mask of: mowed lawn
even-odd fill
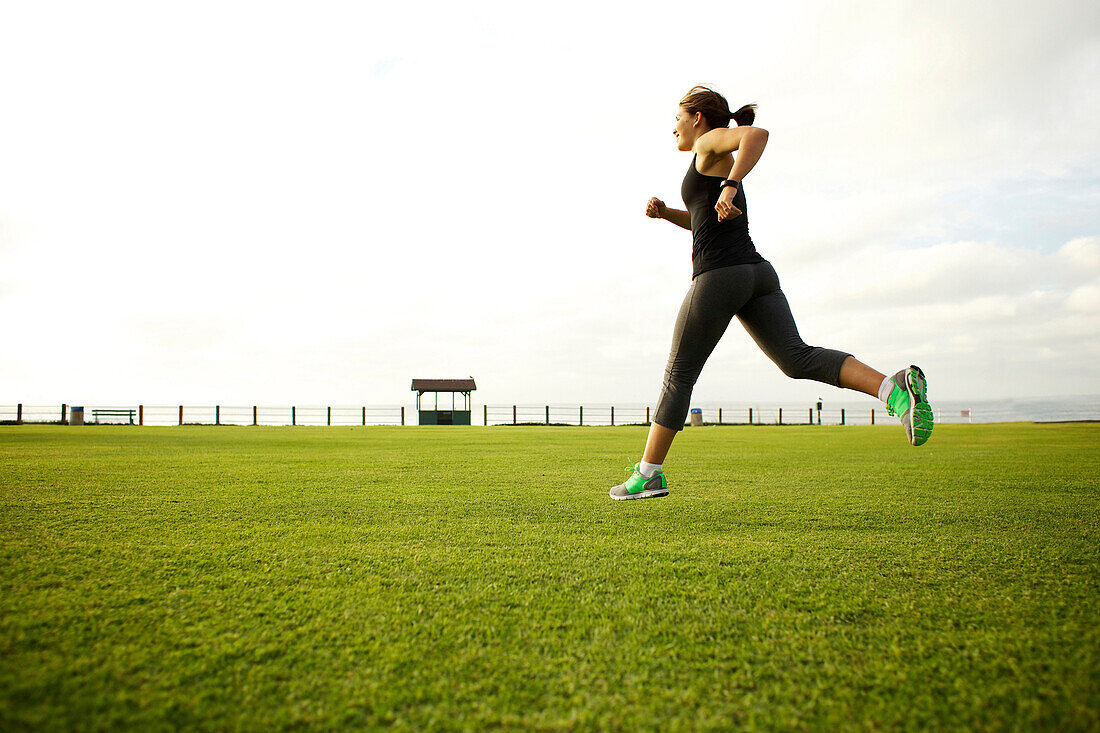
[[[1079,729],[1100,728],[1100,424],[941,425],[924,448],[909,448],[900,427],[724,426],[685,429],[667,465],[669,498],[613,503],[606,494],[643,447],[644,427],[337,428],[0,426],[0,728],[73,729],[191,728],[268,730],[285,728],[730,730],[819,729]]]

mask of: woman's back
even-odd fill
[[[692,259],[693,263],[693,278],[707,271],[733,265],[756,263],[764,261],[757,251],[749,235],[746,200],[742,186],[738,186],[733,203],[742,213],[735,217],[719,221],[715,208],[721,190],[720,185],[725,176],[712,176],[699,173],[696,167],[697,156],[694,156],[682,183],[681,194],[690,216],[693,239]]]

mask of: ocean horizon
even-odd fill
[[[310,404],[258,405],[255,414],[251,405],[184,405],[182,423],[252,425],[254,418],[260,425],[325,425],[418,424],[415,403],[374,404],[364,406],[336,404],[330,406]],[[1022,398],[995,400],[932,400],[936,423],[967,423],[1100,421],[1100,395]],[[644,423],[654,406],[643,403],[489,403],[472,404],[471,424],[544,423],[598,425]],[[701,410],[704,423],[744,423],[751,422],[766,424],[802,424],[819,419],[815,401],[740,401],[694,401],[690,407]],[[881,402],[871,399],[823,401],[820,417],[821,424],[871,424],[873,410],[875,424],[889,424],[892,419]],[[60,405],[24,405],[19,413],[14,405],[0,405],[0,422],[13,422],[20,416],[24,422],[57,422],[61,417]],[[143,404],[140,418],[145,425],[175,425],[181,423],[180,405]],[[99,404],[83,404],[85,421],[93,421],[93,410],[108,408],[133,409],[137,420],[137,405]],[[105,422],[129,421],[125,418],[107,417]]]

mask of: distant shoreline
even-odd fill
[[[1100,419],[1071,419],[1067,420],[1042,420],[1032,421],[1036,424],[1055,424],[1078,423],[1100,423]]]

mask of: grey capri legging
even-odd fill
[[[690,395],[704,365],[735,314],[762,351],[788,376],[797,379],[809,379],[838,386],[841,365],[850,354],[805,344],[798,333],[788,302],[780,287],[778,276],[770,263],[764,262],[730,266],[705,272],[694,278],[681,307],[674,328],[671,351],[665,372],[662,392],[652,422],[671,429],[682,430],[689,410]]]

